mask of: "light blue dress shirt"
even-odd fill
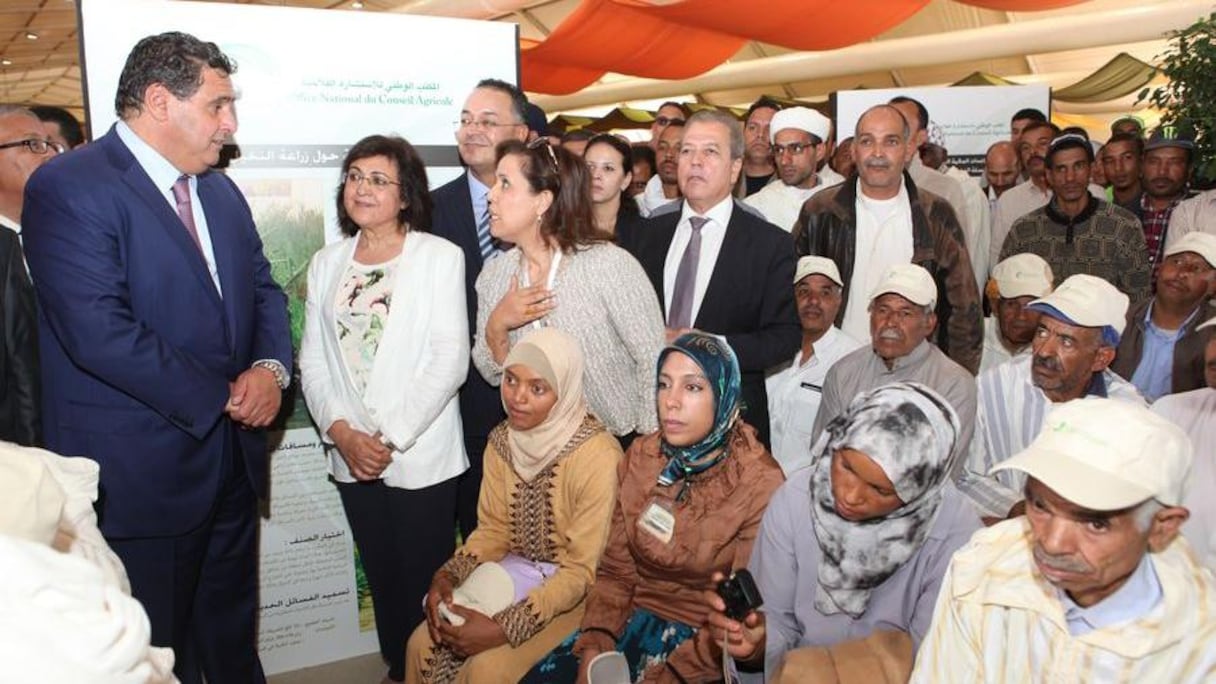
[[[150,178],[175,215],[177,215],[177,205],[171,189],[182,174],[171,162],[144,141],[121,120],[115,126],[116,133],[132,154],[136,161]],[[223,297],[207,220],[197,193],[197,176],[189,175],[188,185],[195,225],[203,255],[210,275],[218,293]],[[182,230],[187,231],[183,223]]]
[[[1186,327],[1198,312],[1198,308],[1177,330],[1169,331],[1163,330],[1153,323],[1151,316],[1154,304],[1150,304],[1146,310],[1144,322],[1145,332],[1142,352],[1140,361],[1130,380],[1150,403],[1172,392],[1172,370],[1175,346]]]
[[[1098,603],[1086,608],[1079,606],[1063,591],[1059,593],[1069,631],[1072,636],[1078,637],[1100,629],[1136,619],[1148,614],[1163,598],[1162,586],[1146,552],[1136,568],[1121,587]]]

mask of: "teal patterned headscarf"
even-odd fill
[[[672,446],[664,438],[661,442],[662,453],[670,459],[657,479],[660,484],[668,486],[679,480],[708,469],[718,463],[726,454],[724,446],[737,419],[740,408],[741,379],[738,362],[734,352],[723,338],[694,330],[682,335],[660,352],[656,370],[656,377],[669,353],[679,352],[693,360],[705,375],[713,391],[715,412],[713,426],[707,436],[697,443],[684,447]]]

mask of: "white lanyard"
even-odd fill
[[[546,280],[546,288],[552,292],[555,288],[555,284],[559,266],[562,256],[560,249],[554,249],[552,253],[549,269]],[[520,257],[522,274],[520,287],[531,287],[529,272],[527,266],[526,259],[521,250]],[[537,319],[529,324],[529,326],[538,329],[544,327],[541,319]]]
[[[546,282],[547,289],[553,290],[555,285],[555,281],[562,255],[560,250],[553,250]],[[522,274],[520,286],[525,287],[531,286],[529,271],[526,264],[526,259],[521,251],[520,257]]]

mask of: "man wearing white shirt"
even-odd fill
[[[41,121],[28,109],[16,105],[0,104],[0,225],[13,231],[20,237],[21,231],[20,224],[26,183],[36,169],[62,150],[50,142],[43,131]]]
[[[678,179],[678,164],[680,144],[685,124],[680,120],[674,120],[663,128],[656,143],[657,170],[647,183],[642,193],[636,196],[640,212],[643,217],[648,217],[659,208],[675,202],[681,197]]]
[[[1151,410],[1178,425],[1190,438],[1196,452],[1183,504],[1192,514],[1182,528],[1183,535],[1191,544],[1204,566],[1216,573],[1216,455],[1209,446],[1216,444],[1216,335],[1211,335],[1209,330],[1209,337],[1205,349],[1205,365],[1206,387],[1182,393],[1164,396],[1152,404]],[[1211,318],[1197,327],[1200,331],[1216,328],[1216,318]]]
[[[1168,248],[1188,233],[1198,231],[1216,234],[1216,190],[1208,190],[1182,202],[1176,207],[1171,215],[1166,235],[1166,247]]]
[[[837,360],[863,345],[832,325],[841,303],[842,282],[837,268],[829,258],[813,256],[799,258],[794,284],[794,294],[802,330],[802,347],[788,363],[770,370],[766,382],[772,431],[772,453],[787,476],[810,462],[811,433],[822,398],[822,389],[828,371]]]
[[[1034,299],[1045,297],[1053,289],[1053,275],[1049,265],[1039,255],[1024,253],[1006,259],[995,266],[992,275],[997,292],[994,315],[985,319],[984,347],[980,370],[981,374],[1013,358],[1029,348],[1036,332],[1041,313],[1028,307]]]
[[[863,343],[869,340],[868,296],[890,266],[912,263],[926,268],[941,294],[936,300],[937,327],[932,340],[946,354],[973,374],[979,367],[982,342],[982,323],[979,292],[956,213],[945,200],[929,192],[922,192],[904,169],[917,150],[911,145],[911,128],[901,112],[890,104],[873,106],[858,119],[852,146],[857,172],[844,183],[816,193],[804,206],[793,234],[798,253],[825,256],[836,262],[844,282],[842,311],[837,317],[837,326]]]
[[[986,253],[978,248],[987,246],[987,234],[980,234],[983,208],[973,203],[984,204],[980,195],[970,200],[961,182],[942,171],[925,165],[919,153],[920,148],[929,141],[930,117],[927,108],[917,100],[902,95],[891,99],[889,103],[901,112],[912,128],[911,139],[913,147],[918,153],[913,155],[906,170],[918,188],[932,193],[946,200],[954,211],[965,238],[965,244],[976,279],[978,289],[982,290],[987,278],[987,263]],[[940,143],[944,149],[944,139]]]
[[[831,133],[831,121],[813,109],[802,107],[793,107],[776,112],[770,123],[770,140],[780,182],[772,182],[756,193],[747,197],[744,202],[760,211],[769,222],[788,231],[792,231],[804,202],[825,186],[816,171],[817,163],[826,150],[825,141]]]
[[[791,238],[785,231],[748,213],[730,195],[742,169],[743,135],[741,126],[728,114],[711,109],[695,113],[685,126],[679,152],[678,183],[684,198],[678,210],[656,216],[630,235],[622,235],[621,244],[640,261],[659,297],[667,320],[669,340],[691,328],[723,336],[735,352],[741,369],[743,418],[757,429],[761,441],[768,444],[769,420],[764,381],[765,370],[787,360],[799,346],[800,329],[790,285],[794,276],[796,257]]]
[[[1184,494],[1190,479],[1195,449],[1179,428],[1145,408],[1107,399],[1072,401],[1054,408],[1034,443],[999,467],[1016,471],[1025,482],[1026,515],[976,533],[969,544],[956,552],[944,577],[928,635],[922,641],[910,681],[914,684],[944,684],[982,682],[1067,682],[1209,684],[1216,672],[1216,583],[1178,533],[1190,516]]]
[[[1025,478],[1013,471],[993,473],[994,468],[1028,446],[1042,430],[1052,406],[1081,398],[1105,397],[1144,406],[1145,402],[1135,387],[1108,369],[1125,327],[1129,298],[1104,279],[1079,273],[1065,280],[1053,293],[1031,302],[1029,307],[1042,313],[1030,353],[1023,354],[978,376],[978,402],[974,438],[957,483],[988,523],[1022,514],[1022,490]]]

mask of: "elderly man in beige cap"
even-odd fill
[[[942,585],[929,634],[920,648],[911,682],[941,684],[961,682],[1070,682],[1198,684],[1216,679],[1216,579],[1198,563],[1179,530],[1190,514],[1184,506],[1184,493],[1192,460],[1191,440],[1176,426],[1142,407],[1108,398],[1068,402],[1052,410],[1042,433],[1023,451],[999,467],[1025,475],[1026,516],[980,531],[954,557]]]
[[[1024,481],[1019,473],[1010,471],[992,473],[993,468],[1028,446],[1043,429],[1051,405],[1085,397],[1109,397],[1142,406],[1146,403],[1133,386],[1108,370],[1125,325],[1128,297],[1102,278],[1081,274],[1066,279],[1052,294],[1030,302],[1029,309],[1042,313],[1030,351],[981,375],[978,380],[978,406],[975,435],[958,485],[989,523],[1022,513],[1021,494]]]
[[[835,263],[825,257],[805,256],[798,260],[794,281],[794,295],[802,331],[801,348],[788,363],[771,369],[766,376],[766,381],[772,440],[772,454],[787,476],[802,466],[809,464],[812,428],[820,408],[824,383],[829,369],[842,357],[860,347],[862,343],[844,333],[833,324],[842,301],[842,281]]]
[[[1199,325],[1196,330],[1207,338],[1204,353],[1206,383],[1204,387],[1185,392],[1167,395],[1154,402],[1151,407],[1154,412],[1172,421],[1184,430],[1197,448],[1184,504],[1193,513],[1183,527],[1183,535],[1191,543],[1203,564],[1216,574],[1216,454],[1210,447],[1216,443],[1216,333],[1216,316]]]
[[[760,211],[768,221],[787,231],[792,231],[804,203],[817,192],[827,187],[820,179],[816,171],[818,162],[826,152],[826,142],[831,134],[831,121],[815,110],[804,107],[792,107],[776,112],[772,117],[769,127],[772,156],[780,182],[771,182],[759,191],[747,197],[744,202]]]
[[[984,345],[980,368],[980,374],[1009,360],[1028,349],[1034,337],[1041,313],[1028,308],[1031,301],[1045,296],[1052,291],[1053,275],[1047,262],[1037,255],[1026,253],[1007,258],[994,267],[992,274],[997,296],[994,315],[985,319]]]
[[[955,448],[964,452],[972,437],[976,410],[976,386],[974,377],[929,341],[938,321],[935,311],[938,292],[932,276],[922,267],[912,264],[898,264],[887,269],[877,287],[872,290],[869,307],[871,345],[854,351],[845,356],[830,369],[824,382],[822,402],[814,423],[812,442],[816,440],[828,423],[844,411],[856,394],[898,381],[919,382],[939,393],[952,405],[958,415],[961,428]]]
[[[1167,394],[1187,391],[1204,386],[1204,336],[1196,327],[1212,315],[1211,298],[1216,292],[1216,234],[1192,232],[1167,247],[1157,269],[1155,295],[1128,311],[1126,330],[1120,342],[1112,370],[1133,383],[1147,400],[1153,401]]]

